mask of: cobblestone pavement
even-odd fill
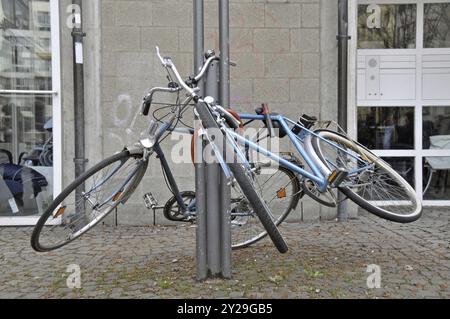
[[[110,228],[100,226],[82,238],[53,253],[35,253],[29,246],[31,228],[0,228],[0,298],[169,298],[174,297],[187,298],[210,297],[241,298],[401,298],[424,297],[450,298],[450,211],[427,211],[421,220],[413,224],[401,225],[385,221],[373,216],[364,215],[345,224],[330,222],[291,224],[283,225],[282,230],[290,247],[289,253],[282,255],[277,253],[267,239],[249,249],[233,252],[233,279],[228,281],[212,280],[202,283],[195,281],[195,228],[188,225],[177,227],[128,227]],[[67,268],[71,264],[78,264],[81,268],[81,289],[69,289],[66,284]],[[367,289],[367,267],[370,263],[381,266],[381,289]]]

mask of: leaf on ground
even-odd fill
[[[267,279],[269,279],[269,281],[276,283],[278,283],[282,281],[283,279],[283,277],[279,275],[274,275],[276,276],[271,276]]]

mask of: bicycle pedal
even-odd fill
[[[337,187],[348,177],[349,173],[347,171],[339,169],[333,171],[328,178],[328,181],[331,187]]]
[[[196,218],[192,216],[190,216],[186,218],[182,221],[185,222],[193,224],[196,222]]]
[[[157,201],[151,192],[144,194],[143,199],[144,197],[144,203],[147,209],[154,209],[157,207],[158,203]]]

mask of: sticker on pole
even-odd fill
[[[80,42],[76,42],[75,45],[75,50],[76,64],[82,64],[84,63],[83,50],[83,44]]]
[[[10,198],[8,201],[11,209],[14,214],[15,214],[19,213],[19,209],[14,198]]]

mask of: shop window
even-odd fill
[[[4,12],[0,23],[4,31],[0,35],[0,89],[4,92],[0,92],[0,217],[23,216],[37,216],[44,211],[53,198],[53,140],[52,131],[53,97],[45,92],[33,92],[37,90],[52,90],[51,56],[50,10],[49,1],[26,1],[4,0],[0,2],[0,12]]]
[[[423,149],[450,149],[450,107],[446,106],[441,106],[437,107],[423,107]]]
[[[358,141],[370,149],[388,150],[386,149],[414,149],[414,107],[358,107]]]
[[[450,200],[450,157],[425,157],[423,161],[423,180],[424,200]]]

